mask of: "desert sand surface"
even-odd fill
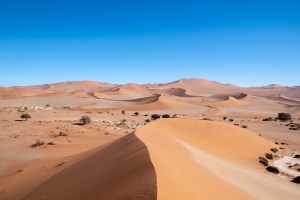
[[[290,182],[299,172],[300,158],[291,158],[300,152],[300,130],[290,130],[300,122],[300,86],[290,87],[273,84],[266,86],[248,88],[201,79],[182,79],[170,83],[144,84],[136,84],[132,83],[123,85],[91,81],[78,81],[31,86],[0,87],[0,200],[29,199],[221,199],[300,199],[299,185]],[[258,157],[264,157],[266,153],[273,153],[274,157],[268,164],[282,169],[278,175],[266,171],[266,167],[259,163]],[[292,121],[275,120],[280,112],[292,114]],[[79,123],[79,118],[87,114],[92,120],[90,124],[83,125]],[[150,119],[153,114],[168,115],[173,119]],[[29,113],[32,119],[24,120],[19,117],[25,113]],[[38,140],[46,143],[36,147],[30,146]],[[270,148],[276,148],[278,152],[270,152]],[[270,116],[272,120],[262,121]]]

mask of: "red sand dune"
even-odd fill
[[[297,187],[292,184],[288,185],[284,182],[276,180],[272,177],[267,176],[256,168],[259,166],[257,158],[276,145],[251,132],[234,126],[217,122],[213,122],[197,120],[177,119],[163,119],[152,123],[138,130],[136,134],[145,144],[149,150],[151,159],[156,171],[158,188],[157,199],[161,200],[186,199],[192,200],[205,199],[300,199],[300,192]]]
[[[245,88],[229,84],[223,84],[213,81],[194,78],[196,79],[182,79],[166,84],[146,84],[142,85],[130,83],[132,84],[119,85],[102,82],[88,81],[82,81],[64,82],[51,84],[4,88],[0,88],[0,98],[13,98],[17,97],[39,95],[44,93],[67,92],[71,93],[77,91],[81,91],[98,92],[94,94],[99,97],[103,95],[125,95],[124,94],[132,95],[137,98],[136,94],[148,96],[155,93],[159,90],[164,91],[168,94],[178,96],[189,96],[188,92],[194,94],[190,96],[203,96],[200,94],[213,94],[218,95],[222,94],[243,93],[262,96],[279,95],[283,95],[292,98],[300,98],[300,87],[286,87],[273,84],[270,86]]]

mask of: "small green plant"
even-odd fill
[[[267,159],[263,157],[259,157],[259,162],[265,166],[268,166],[269,164],[268,160]]]
[[[280,172],[278,168],[273,166],[269,166],[265,169],[268,171],[275,174],[279,174]]]
[[[161,116],[157,114],[152,114],[151,117],[152,120],[156,120],[160,118]]]
[[[273,154],[271,153],[266,153],[265,155],[267,159],[272,160],[273,158]]]
[[[20,116],[21,119],[25,119],[26,121],[32,117],[27,113],[25,113]]]
[[[50,142],[48,142],[47,145],[54,145],[56,144],[52,141]]]
[[[45,144],[45,142],[39,139],[38,140],[37,139],[35,143],[30,146],[34,148],[40,146],[41,146]]]
[[[298,176],[294,178],[291,182],[295,183],[300,184],[300,176]]]
[[[91,123],[91,118],[87,115],[83,115],[85,116],[82,116],[79,120],[82,125],[85,125]]]
[[[18,112],[22,113],[26,111],[27,109],[28,111],[28,107],[18,107],[17,110]]]
[[[209,118],[206,117],[204,118],[201,119],[204,120],[213,121]]]
[[[270,149],[273,153],[277,153],[278,151],[278,149],[276,148],[272,148]]]
[[[300,124],[298,123],[290,123],[290,126],[289,130],[299,130],[300,128]]]
[[[297,154],[293,157],[296,158],[300,158],[300,154]]]
[[[292,119],[291,115],[288,113],[278,113],[278,114],[277,118],[282,121],[287,121],[291,119]]]
[[[125,110],[122,110],[121,112],[124,116],[125,114]]]
[[[166,114],[162,115],[162,118],[170,118],[170,115],[169,114]]]
[[[127,122],[128,121],[124,119],[122,120],[121,120],[120,124],[124,126],[125,126]]]

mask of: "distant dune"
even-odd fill
[[[46,104],[51,104],[56,106],[70,106],[76,109],[111,109],[144,110],[177,109],[192,108],[196,106],[207,106],[218,107],[219,111],[223,107],[232,107],[244,105],[249,106],[260,104],[265,105],[270,110],[269,104],[275,105],[278,104],[290,106],[289,109],[295,109],[294,107],[300,105],[300,87],[287,87],[274,84],[262,87],[255,87],[245,88],[229,84],[224,84],[208,80],[207,79],[182,79],[172,82],[164,84],[136,84],[132,83],[123,85],[112,84],[103,82],[87,81],[76,81],[32,86],[3,87],[0,88],[0,106],[7,106],[11,105],[20,106],[27,106],[27,102],[31,102],[29,106],[42,106]],[[213,103],[211,105],[205,103]],[[49,102],[44,102],[48,99]]]
[[[203,79],[195,78],[193,79],[182,79],[172,82],[164,84],[139,84],[129,83],[131,84],[120,85],[102,82],[88,81],[75,81],[41,85],[27,86],[19,86],[6,88],[4,87],[0,87],[1,98],[8,97],[14,98],[17,97],[27,96],[26,93],[30,93],[31,96],[41,94],[39,93],[71,92],[82,91],[97,92],[98,94],[103,93],[107,95],[111,94],[114,95],[119,92],[122,94],[126,91],[130,93],[150,94],[154,90],[158,90],[165,91],[166,94],[178,96],[188,96],[187,91],[199,93],[222,94],[243,93],[263,96],[276,95],[285,95],[289,97],[300,97],[299,93],[300,87],[287,87],[274,84],[268,86],[244,88],[230,84],[224,84]]]

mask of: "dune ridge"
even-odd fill
[[[64,200],[68,199],[77,200],[87,199],[91,200],[95,199],[117,200],[122,199],[128,200],[133,199],[139,199],[152,200],[156,199],[156,176],[154,168],[150,160],[149,154],[144,144],[134,135],[134,134],[130,134],[116,141],[106,145],[87,157],[83,159],[52,177],[25,196],[22,200],[30,200],[47,199]]]

